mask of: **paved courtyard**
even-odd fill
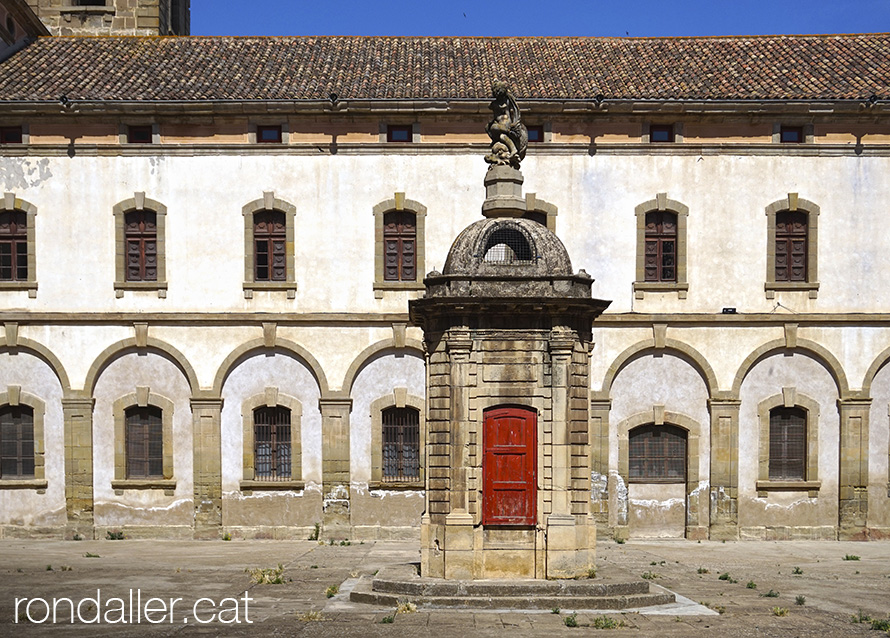
[[[582,634],[630,636],[683,636],[820,637],[881,636],[869,623],[854,623],[853,616],[886,619],[890,610],[890,542],[745,542],[631,541],[620,545],[608,540],[599,543],[598,576],[640,578],[645,572],[652,582],[719,613],[688,604],[656,613],[576,611],[576,628],[565,626],[574,609],[541,612],[425,610],[394,614],[393,608],[375,608],[350,603],[347,594],[357,579],[390,564],[419,560],[417,543],[375,542],[330,545],[312,541],[47,541],[0,539],[0,638],[39,636],[423,636],[474,635],[569,636]],[[280,562],[284,584],[252,584],[248,569],[274,569]],[[622,627],[598,630],[606,617]]]

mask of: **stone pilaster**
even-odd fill
[[[195,513],[195,538],[219,538],[222,528],[221,414],[223,402],[219,397],[192,397],[190,402],[193,421],[193,494]]]
[[[591,513],[601,531],[605,531],[609,524],[609,492],[608,488],[609,470],[609,415],[611,407],[611,402],[607,393],[595,393],[590,400],[589,431],[591,476]]]
[[[468,484],[467,477],[469,462],[468,456],[469,406],[470,389],[469,378],[469,367],[471,360],[472,341],[468,329],[460,328],[450,331],[446,341],[451,364],[451,407],[450,411],[451,421],[451,478],[450,511],[468,512]]]
[[[711,420],[710,514],[710,539],[715,540],[739,539],[738,509],[739,416],[740,410],[740,400],[729,397],[710,398],[709,405]]]
[[[71,393],[62,399],[64,426],[65,456],[65,488],[68,528],[66,536],[73,536],[77,534],[85,538],[93,538],[93,469],[92,426],[94,399],[77,393]]]
[[[322,418],[322,466],[323,510],[323,532],[326,537],[345,539],[350,536],[350,448],[349,417],[353,401],[347,396],[333,395],[319,399],[319,407]]]
[[[871,399],[856,398],[840,399],[838,405],[840,421],[839,472],[839,507],[838,540],[867,540],[869,435],[869,414]]]

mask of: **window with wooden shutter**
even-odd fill
[[[677,216],[671,212],[661,211],[653,211],[646,214],[645,227],[644,264],[645,282],[677,282]]]
[[[126,281],[157,281],[158,277],[157,230],[157,219],[154,211],[144,210],[129,211],[125,216],[126,276]]]
[[[687,462],[687,433],[684,429],[670,425],[647,424],[633,429],[629,434],[629,480],[633,482],[674,483],[685,482]]]
[[[391,407],[382,411],[382,481],[387,482],[412,482],[420,480],[420,453],[419,410],[407,406],[403,408]]]
[[[804,409],[795,407],[790,408],[780,407],[771,409],[769,419],[770,423],[769,438],[769,480],[806,480],[807,413]]]
[[[0,407],[0,478],[33,478],[35,474],[35,454],[33,409],[27,406],[7,406]]]
[[[287,281],[286,243],[286,221],[284,212],[272,210],[264,210],[254,214],[254,281]]]
[[[405,211],[392,211],[384,215],[384,227],[383,231],[384,249],[384,281],[415,281],[417,276],[416,269],[416,219],[413,213]]]
[[[0,281],[28,281],[28,259],[27,214],[21,210],[0,212]]]
[[[163,435],[162,412],[160,408],[153,406],[127,408],[125,412],[126,428],[127,472],[127,478],[163,478]]]
[[[775,281],[802,282],[807,282],[807,257],[808,241],[807,226],[808,218],[806,213],[802,212],[783,211],[776,214],[776,226],[775,239],[776,243],[775,274]]]
[[[282,406],[256,408],[254,412],[254,475],[256,480],[266,481],[287,480],[292,479],[291,418],[291,410]]]

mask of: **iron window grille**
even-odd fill
[[[416,281],[416,219],[414,214],[404,211],[394,211],[384,214],[384,281]]]
[[[160,408],[153,406],[127,408],[125,412],[126,427],[127,473],[127,478],[163,478],[163,436],[162,413]]]
[[[769,453],[769,480],[806,480],[806,432],[807,428],[806,419],[806,411],[801,408],[792,407],[790,408],[781,407],[770,410]]]
[[[629,480],[634,482],[657,483],[675,483],[686,482],[687,443],[687,432],[681,428],[667,424],[663,425],[647,424],[633,429],[629,434]]]
[[[420,452],[419,413],[418,409],[407,407],[403,408],[392,407],[382,410],[382,478],[383,482],[415,482],[420,480]]]
[[[285,214],[280,211],[267,210],[254,213],[254,281],[286,281],[287,270],[286,253],[286,223]]]
[[[274,407],[261,407],[254,410],[254,474],[256,480],[267,481],[283,481],[290,480],[292,476],[291,466],[291,410],[281,406]]]
[[[644,267],[645,281],[652,282],[677,282],[677,216],[670,212],[653,211],[646,214]]]
[[[0,478],[35,478],[35,464],[34,421],[32,408],[25,406],[6,406],[0,409]]]
[[[799,211],[783,211],[776,214],[776,254],[775,281],[796,281],[803,282],[807,281],[808,221],[807,214]]]
[[[0,281],[28,281],[28,276],[27,223],[27,213],[20,211],[5,211],[0,214]]]
[[[483,261],[494,264],[528,264],[534,261],[533,253],[530,243],[524,234],[517,229],[508,227],[495,229],[489,236],[485,244]]]
[[[126,268],[126,281],[157,281],[158,266],[157,243],[157,223],[156,212],[144,210],[128,212],[125,216]]]

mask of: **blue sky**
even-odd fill
[[[683,0],[671,2],[664,0],[454,0],[447,1],[412,0],[191,0],[193,35],[341,35],[554,36],[626,36],[736,35],[880,32],[890,31],[890,0]]]

